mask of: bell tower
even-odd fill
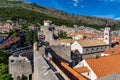
[[[111,37],[110,28],[108,27],[106,27],[104,31],[104,42],[109,45],[111,44]]]

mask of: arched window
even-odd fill
[[[105,35],[108,35],[108,33],[105,33]]]
[[[15,62],[13,61],[15,60],[11,60],[11,63]]]

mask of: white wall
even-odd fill
[[[108,48],[110,46],[99,46],[97,47],[93,47],[83,48],[83,53],[86,54],[93,53],[102,52]]]
[[[90,80],[94,80],[98,78],[97,77],[96,75],[90,67],[85,60],[82,61],[77,64],[79,65],[77,65],[73,68],[82,67],[87,67],[89,71],[88,72],[80,73],[82,75],[90,79]],[[88,76],[88,74],[89,74],[89,75]]]
[[[60,43],[60,45],[69,46],[70,46],[70,43]]]
[[[82,38],[83,40],[83,35],[78,35],[71,37],[76,40],[78,40]]]
[[[99,52],[97,53],[102,52],[105,50],[109,48],[109,46],[108,45],[104,46],[100,46],[96,47],[98,46],[94,47],[82,47],[76,40],[71,46],[71,50],[79,49],[77,50],[82,54],[96,53]]]
[[[50,22],[48,21],[44,21],[44,26],[50,26]]]
[[[89,75],[83,74],[85,76],[92,80],[98,79],[97,78],[97,76],[96,75],[91,68],[84,59],[83,61],[83,65],[86,66],[87,66],[87,67],[90,71],[89,70]]]
[[[108,54],[102,53],[101,56],[110,56],[112,54]]]
[[[83,49],[81,45],[76,41],[71,45],[71,50],[74,50],[78,49],[78,50],[82,55],[83,53]]]

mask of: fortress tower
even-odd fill
[[[56,45],[56,40],[54,40],[53,35],[54,31],[53,30],[49,30],[49,28],[53,28],[55,26],[51,23],[53,22],[49,20],[45,20],[44,23],[44,25],[40,27],[40,33],[39,31],[38,35],[42,33],[45,37],[45,41],[49,42],[50,45]]]

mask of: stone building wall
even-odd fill
[[[9,59],[9,74],[12,74],[12,76],[14,80],[18,80],[22,78],[23,76],[27,76],[28,77],[31,73],[32,75],[32,67],[30,61],[25,57],[18,57],[10,56]]]

